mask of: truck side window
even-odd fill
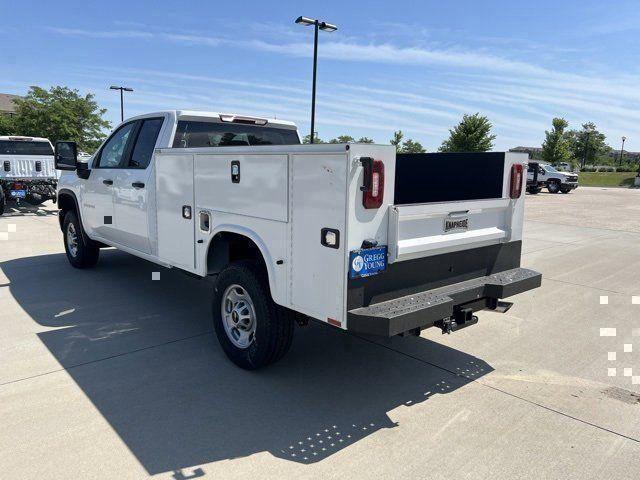
[[[98,168],[116,168],[120,166],[125,149],[137,122],[131,122],[120,127],[104,145],[100,153],[97,165]]]
[[[143,169],[148,166],[155,147],[156,141],[163,122],[163,118],[153,118],[144,120],[138,134],[132,154],[128,164],[129,168],[136,168]]]

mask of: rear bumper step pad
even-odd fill
[[[432,326],[436,321],[452,316],[457,306],[482,299],[501,299],[539,287],[541,283],[541,274],[525,268],[515,268],[501,272],[394,299],[348,311],[348,330],[363,333],[385,336],[393,336],[414,329]]]

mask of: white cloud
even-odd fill
[[[573,124],[592,119],[610,136],[633,131],[640,117],[640,91],[637,87],[640,77],[632,74],[619,74],[606,71],[591,75],[554,70],[532,63],[483,52],[454,48],[399,46],[388,43],[359,43],[353,40],[338,41],[325,36],[319,54],[322,58],[348,62],[362,62],[407,66],[407,75],[419,80],[412,86],[402,77],[402,89],[396,89],[394,80],[387,78],[388,87],[363,86],[357,83],[331,83],[319,91],[318,104],[322,125],[370,128],[382,120],[387,130],[400,129],[431,136],[443,136],[463,113],[482,112],[497,126],[499,147],[519,138],[516,143],[539,143],[553,115],[566,116]],[[288,78],[281,82],[249,81],[184,73],[143,69],[118,70],[118,75],[134,77],[147,84],[185,94],[185,102],[228,106],[231,111],[234,105],[248,109],[259,108],[306,119],[299,113],[308,107],[308,87]],[[49,28],[55,34],[105,39],[156,40],[185,45],[217,48],[221,46],[267,52],[292,57],[307,57],[311,55],[311,42],[298,40],[295,34],[281,36],[285,41],[251,38],[260,31],[250,29],[244,37],[213,36],[165,31],[124,23],[122,30],[97,31],[77,29]],[[431,67],[439,73],[447,72],[447,76],[426,77],[424,68],[408,71],[408,67]],[[212,83],[220,86],[214,96],[203,86]],[[429,95],[412,93],[426,91]]]

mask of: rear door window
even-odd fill
[[[239,124],[180,120],[178,124],[173,144],[173,148],[216,147],[272,145],[290,145],[301,144],[296,130],[290,129]]]
[[[0,155],[40,155],[53,156],[53,150],[51,146],[48,142],[36,141],[5,140],[4,140],[0,140]]]

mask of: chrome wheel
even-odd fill
[[[221,312],[225,331],[230,341],[238,348],[245,349],[249,347],[253,342],[255,338],[256,322],[256,318],[254,305],[247,291],[239,285],[233,284],[226,289],[222,297]]]
[[[67,246],[70,253],[72,257],[76,257],[78,253],[78,238],[77,233],[75,227],[73,223],[69,223],[67,230]]]

